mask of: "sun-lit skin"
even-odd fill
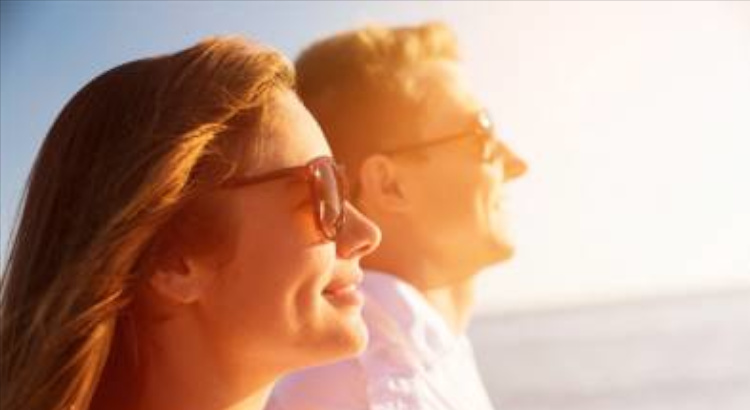
[[[410,166],[406,184],[412,187],[417,202],[415,206],[424,217],[417,219],[426,232],[425,237],[435,240],[434,246],[442,252],[449,252],[460,270],[471,271],[511,257],[513,249],[503,217],[504,182],[517,175],[525,165],[517,156],[510,154],[500,163],[487,164],[479,162],[481,147],[474,141],[467,139],[429,149],[429,153],[424,156],[427,163]],[[409,73],[424,100],[421,139],[427,141],[471,128],[477,112],[483,108],[470,92],[457,65],[449,62],[432,62],[423,64]]]
[[[361,315],[362,301],[358,291],[352,288],[361,281],[360,258],[373,250],[381,240],[378,228],[349,205],[347,222],[335,242],[323,239],[315,224],[309,201],[308,186],[302,181],[282,179],[262,184],[217,191],[206,197],[195,211],[202,216],[213,216],[210,224],[204,224],[193,244],[201,244],[200,239],[221,237],[222,249],[208,252],[189,252],[194,246],[184,247],[156,262],[156,268],[139,301],[142,311],[149,311],[148,324],[139,332],[145,361],[149,364],[142,378],[144,389],[137,409],[179,408],[184,409],[259,408],[265,400],[275,379],[288,371],[354,354],[364,348],[368,336]],[[317,124],[292,93],[286,90],[276,97],[270,108],[271,121],[264,138],[273,141],[273,149],[263,153],[264,161],[246,175],[254,175],[272,170],[301,165],[316,157],[330,155],[328,146]]]
[[[465,326],[473,296],[473,278],[484,267],[511,258],[514,248],[508,236],[503,207],[504,184],[522,175],[526,169],[526,163],[506,146],[503,161],[492,163],[481,163],[482,146],[475,140],[464,139],[427,148],[417,153],[405,155],[373,156],[363,168],[363,191],[361,201],[363,208],[383,229],[384,239],[380,249],[365,260],[366,266],[391,272],[417,287],[458,332]],[[476,100],[463,79],[459,66],[455,62],[440,61],[422,63],[401,73],[410,90],[422,100],[421,133],[418,137],[423,141],[430,141],[466,130],[475,122],[476,113],[484,107]],[[380,185],[398,188],[380,189],[371,180],[381,180]]]

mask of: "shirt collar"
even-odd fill
[[[362,287],[366,299],[363,315],[370,331],[370,345],[376,349],[378,345],[401,349],[405,352],[411,352],[417,360],[430,362],[444,356],[445,352],[453,348],[462,339],[463,335],[458,336],[453,333],[444,319],[416,288],[394,275],[382,271],[366,270]]]

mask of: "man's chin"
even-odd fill
[[[512,244],[505,241],[494,241],[488,253],[488,265],[492,265],[504,262],[510,260],[514,256],[515,252],[515,248]]]

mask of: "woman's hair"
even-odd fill
[[[27,183],[24,202],[2,279],[0,299],[0,408],[4,410],[87,409],[110,351],[119,318],[132,299],[134,286],[143,275],[140,263],[165,225],[195,196],[215,186],[262,155],[261,124],[264,110],[275,91],[293,88],[293,73],[287,61],[273,51],[237,38],[212,38],[174,54],[130,62],[113,69],[94,79],[73,97],[56,120],[43,143]]]

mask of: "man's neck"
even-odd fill
[[[473,311],[474,299],[474,277],[470,276],[460,281],[431,289],[420,290],[426,299],[440,314],[444,319],[454,334],[461,334],[465,332]]]
[[[445,321],[454,334],[460,334],[465,332],[473,310],[474,298],[474,278],[478,270],[450,268],[435,265],[428,260],[421,260],[401,258],[383,258],[378,253],[362,262],[366,268],[382,271],[397,277],[413,285],[437,311]],[[437,285],[433,283],[440,278],[456,278]]]
[[[408,221],[398,221],[407,224],[399,231],[405,233],[397,238],[385,236],[377,251],[364,258],[361,262],[363,267],[388,273],[409,283],[416,288],[443,318],[453,333],[458,334],[465,332],[473,310],[474,298],[474,279],[482,266],[468,261],[457,261],[446,257],[444,253],[437,252],[433,249],[418,246],[422,241],[418,238],[409,236],[408,232],[412,231],[408,225]],[[380,222],[384,232],[395,232],[396,226],[392,223],[383,221],[383,218],[374,218]]]

